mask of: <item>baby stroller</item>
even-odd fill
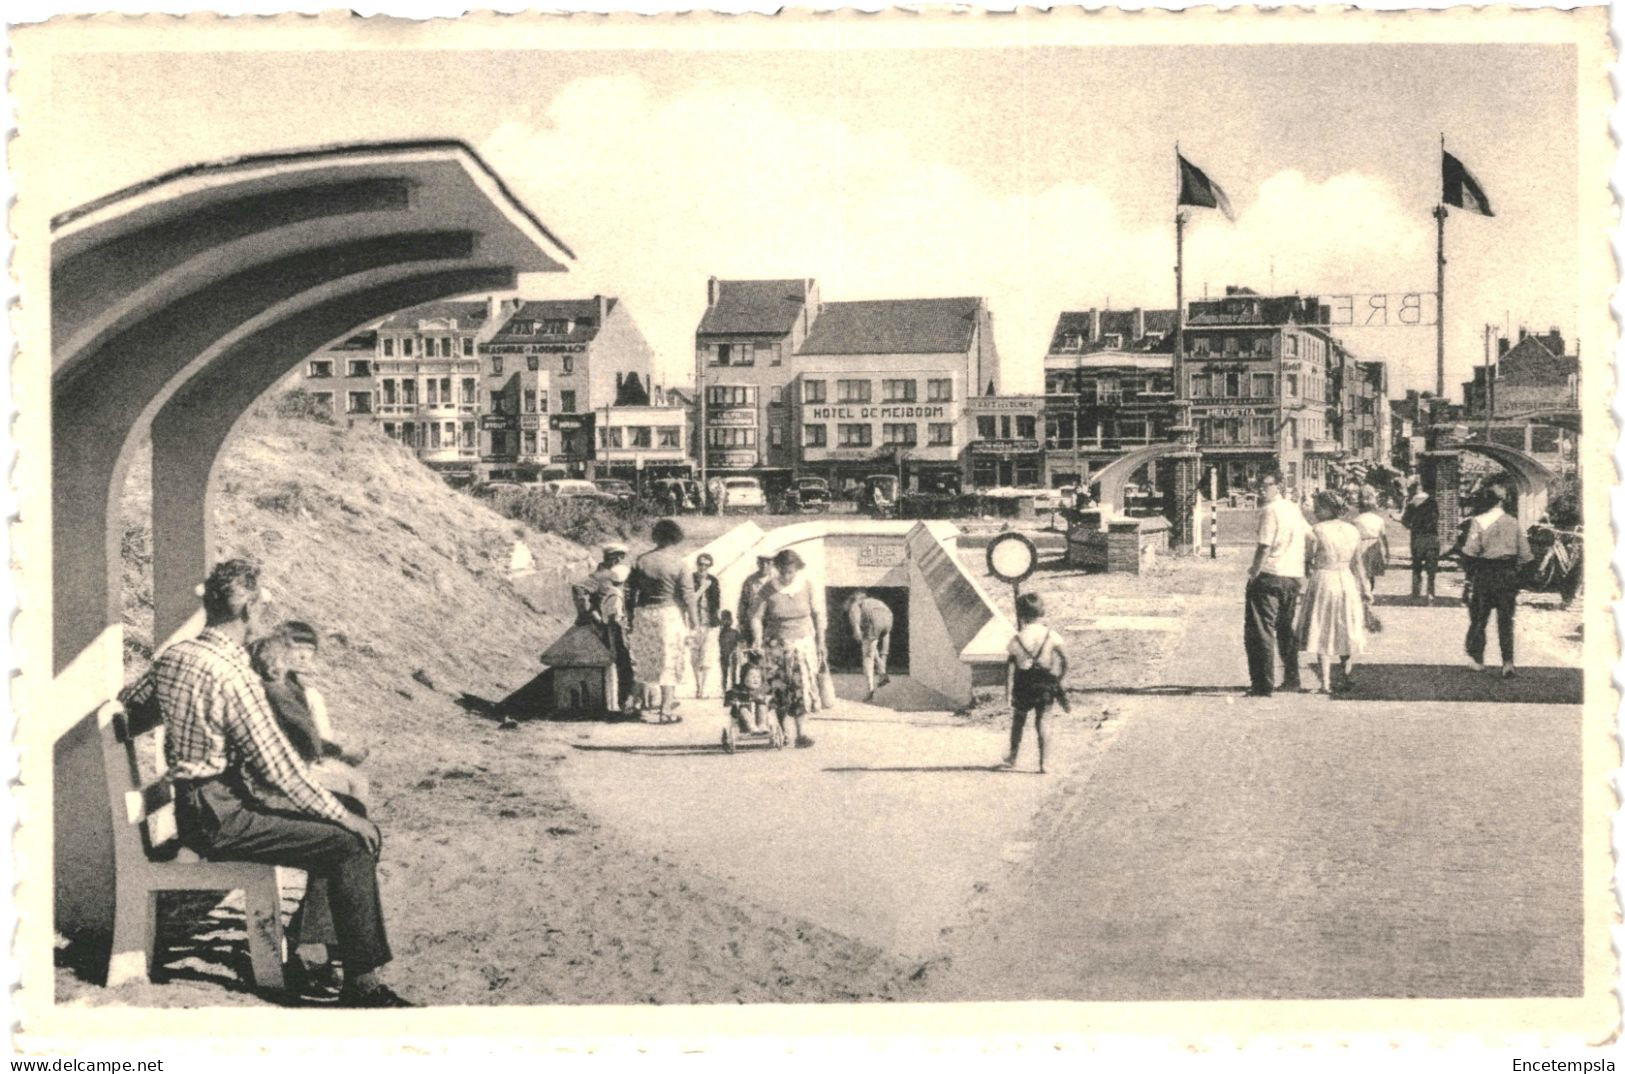
[[[736,683],[726,692],[725,699],[729,711],[728,720],[722,732],[721,743],[726,753],[733,754],[743,745],[752,744],[778,749],[784,748],[786,741],[782,726],[776,715],[769,713],[759,650],[749,650],[739,668]]]

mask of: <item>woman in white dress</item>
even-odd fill
[[[1362,539],[1360,554],[1369,590],[1373,593],[1378,580],[1385,573],[1389,555],[1389,547],[1386,532],[1387,518],[1381,513],[1378,490],[1369,485],[1362,485],[1358,494],[1358,513],[1352,520]]]
[[[1321,685],[1314,692],[1325,693],[1351,685],[1354,659],[1365,650],[1364,607],[1369,591],[1360,557],[1362,538],[1354,524],[1341,518],[1346,508],[1344,498],[1334,491],[1316,493],[1314,504],[1315,522],[1308,543],[1308,582],[1298,610],[1297,637],[1301,653],[1317,657]],[[1334,658],[1342,663],[1342,683],[1334,687],[1332,668]]]

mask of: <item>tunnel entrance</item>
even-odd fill
[[[846,605],[852,595],[860,590],[884,602],[892,610],[894,624],[890,643],[887,672],[895,676],[909,673],[908,611],[909,595],[907,587],[866,586],[859,587],[828,586],[825,604],[827,610],[826,641],[830,670],[836,674],[862,674],[861,645],[854,637]]]

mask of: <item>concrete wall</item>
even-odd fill
[[[699,550],[712,556],[725,608],[736,608],[741,584],[756,570],[756,557],[793,547],[806,563],[823,602],[826,581],[837,578],[842,586],[908,587],[910,675],[893,677],[908,686],[896,691],[898,708],[938,710],[968,703],[977,667],[999,662],[1013,629],[953,554],[958,529],[947,523],[840,520],[799,523],[764,532],[753,522],[745,522]],[[842,610],[825,607],[826,622]]]

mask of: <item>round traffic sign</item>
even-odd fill
[[[1036,547],[1030,539],[1021,533],[1009,532],[999,536],[987,546],[987,564],[990,572],[1004,581],[1014,584],[1026,579],[1036,569],[1038,558]]]

